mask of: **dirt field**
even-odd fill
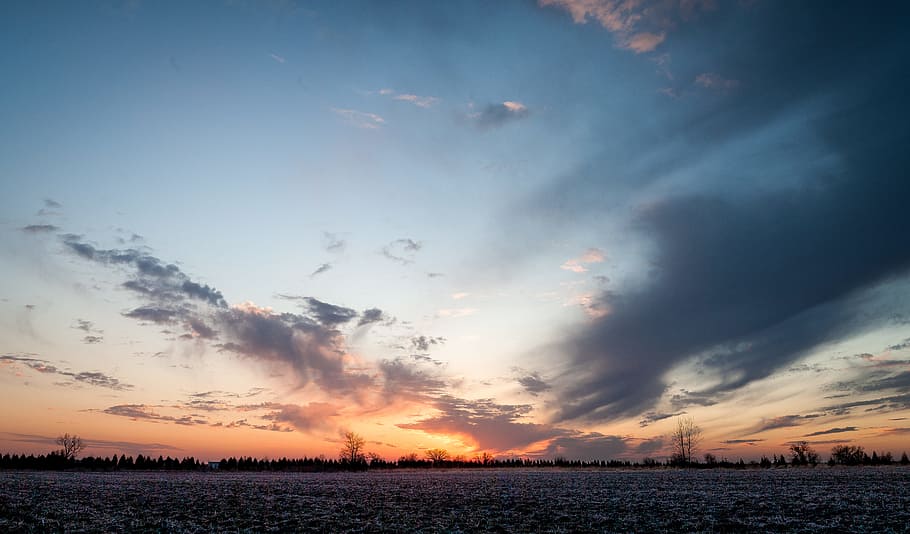
[[[405,470],[356,473],[275,474],[150,472],[107,473],[0,472],[0,531],[118,531],[223,532],[246,531],[378,532],[553,532],[606,531],[849,532],[910,532],[910,468],[889,468],[830,468],[767,470],[660,470],[638,471],[596,470]]]

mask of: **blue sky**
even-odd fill
[[[355,429],[386,457],[439,446],[461,453],[627,457],[668,454],[666,436],[678,415],[693,416],[706,431],[705,451],[736,457],[778,451],[810,434],[821,450],[841,440],[893,448],[907,432],[908,378],[906,165],[906,15],[901,7],[845,3],[829,8],[773,2],[552,0],[492,3],[227,1],[223,2],[9,2],[0,9],[0,251],[0,343],[6,450],[38,450],[58,433],[83,433],[99,453],[129,441],[137,452],[161,446],[199,455],[333,453],[341,431]]]

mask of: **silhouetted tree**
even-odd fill
[[[84,449],[85,445],[80,437],[76,435],[71,435],[68,433],[63,434],[65,435],[60,436],[56,439],[56,443],[62,447],[60,453],[67,461],[74,460],[78,454],[80,452]]]
[[[831,463],[845,465],[861,465],[867,457],[862,447],[858,446],[844,445],[837,445],[831,449]]]
[[[437,448],[427,450],[425,454],[429,460],[433,462],[434,465],[438,465],[446,461],[449,457],[449,453],[445,449]]]
[[[819,462],[819,455],[812,448],[807,441],[801,441],[790,444],[791,462],[794,466],[803,465],[809,465],[816,466]]]
[[[353,464],[366,462],[364,453],[365,439],[361,436],[352,431],[348,431],[343,434],[342,448],[339,455],[342,460]]]
[[[681,417],[677,419],[677,425],[671,436],[671,440],[673,448],[673,462],[680,465],[688,465],[692,463],[694,455],[701,441],[702,435],[702,431],[695,423],[693,418],[689,417]]]

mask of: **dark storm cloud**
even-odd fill
[[[500,127],[508,123],[528,117],[530,113],[527,107],[517,102],[508,102],[490,104],[482,108],[480,111],[469,114],[479,129],[492,129]]]
[[[305,297],[304,300],[310,313],[314,315],[321,324],[331,327],[346,323],[356,318],[358,314],[355,310],[348,308],[327,303],[311,297]]]
[[[639,422],[639,427],[645,427],[658,421],[678,416],[683,414],[684,412],[665,413],[659,412],[651,411],[644,414]]]
[[[810,433],[805,435],[805,437],[812,437],[824,435],[834,434],[848,432],[853,432],[858,430],[858,428],[853,426],[848,427],[836,427],[821,431]]]
[[[536,396],[537,395],[545,392],[551,389],[550,385],[540,377],[539,373],[534,372],[518,379],[519,384],[529,393]]]
[[[239,306],[216,313],[214,320],[222,335],[220,348],[241,354],[255,360],[289,365],[295,372],[301,384],[315,382],[329,392],[350,392],[370,384],[371,378],[364,374],[348,372],[344,364],[343,336],[337,331],[307,316],[288,313],[276,313],[252,306]]]
[[[638,213],[632,227],[653,244],[648,283],[601,295],[612,312],[578,331],[562,344],[577,372],[564,376],[562,420],[581,418],[604,420],[636,415],[653,407],[668,389],[664,377],[673,367],[697,357],[700,371],[719,380],[720,384],[696,393],[709,399],[771,375],[823,343],[833,342],[906,316],[908,305],[906,275],[910,266],[910,247],[899,245],[910,232],[910,182],[904,178],[910,166],[907,79],[903,59],[910,51],[900,13],[903,3],[868,9],[842,4],[827,10],[787,4],[772,6],[729,26],[740,33],[736,46],[714,52],[718,73],[739,70],[745,83],[735,93],[694,105],[665,134],[699,142],[650,171],[655,178],[696,161],[731,139],[747,138],[773,122],[807,114],[809,104],[825,100],[808,125],[825,152],[837,160],[837,171],[819,171],[794,154],[765,153],[764,158],[787,157],[795,163],[786,182],[721,194],[715,191],[683,193],[652,202]],[[609,208],[586,199],[615,198],[610,189],[625,179],[615,168],[601,181],[590,178],[591,167],[585,181],[559,183],[570,194],[550,195],[536,208],[590,218]],[[764,171],[757,159],[757,167],[730,168],[728,180],[759,184]],[[871,291],[885,282],[892,285],[878,294]]]
[[[371,308],[363,311],[358,322],[357,327],[362,326],[373,323],[381,321],[385,319],[385,317],[382,310],[378,308]]]
[[[20,228],[23,232],[36,234],[39,233],[49,233],[58,231],[59,227],[53,225],[45,224],[33,224]]]
[[[420,251],[422,247],[422,243],[409,238],[402,238],[391,242],[382,248],[381,252],[385,257],[389,259],[405,265],[413,263],[416,253]]]
[[[134,309],[123,313],[123,316],[143,321],[147,321],[162,324],[172,323],[180,313],[180,310],[147,306]]]

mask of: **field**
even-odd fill
[[[592,531],[863,532],[910,532],[910,468],[824,468],[811,469],[755,470],[562,470],[558,469],[464,470],[407,470],[312,474],[139,472],[117,473],[0,472],[0,532],[55,531],[159,531],[182,532],[236,531],[385,532],[564,532]]]

